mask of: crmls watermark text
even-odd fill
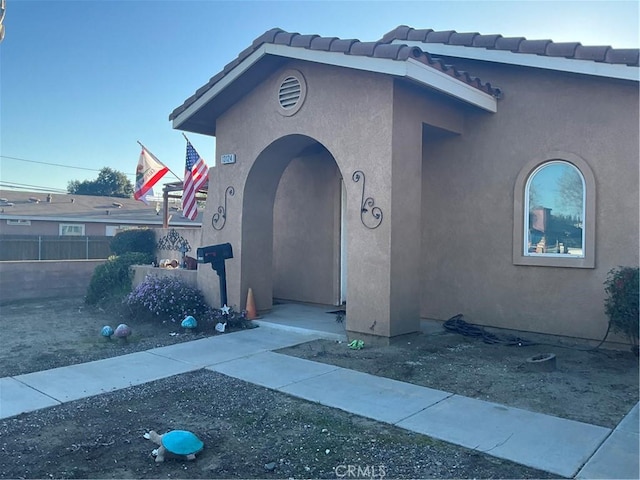
[[[333,468],[337,478],[347,478],[345,479],[356,478],[383,479],[386,475],[386,470],[384,465],[359,465],[348,464],[344,465],[339,465]]]

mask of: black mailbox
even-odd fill
[[[221,306],[227,306],[227,294],[226,279],[225,260],[234,258],[231,243],[227,243],[197,248],[197,259],[198,263],[211,264],[213,271],[214,269],[219,277]]]
[[[198,263],[212,264],[220,262],[224,262],[224,260],[233,258],[233,253],[231,243],[226,243],[215,245],[197,248],[197,259]]]

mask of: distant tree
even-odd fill
[[[132,196],[134,191],[133,185],[124,173],[112,169],[108,167],[104,167],[100,171],[97,179],[92,181],[86,180],[81,182],[77,180],[68,182],[67,191],[72,194],[99,196],[110,196],[124,198],[128,198]]]
[[[558,188],[560,196],[562,200],[565,214],[577,216],[581,217],[582,215],[584,199],[583,200],[584,190],[582,179],[575,169],[567,167],[564,167],[564,171],[558,180]]]

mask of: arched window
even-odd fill
[[[585,253],[584,221],[585,217],[585,182],[581,173],[573,164],[563,161],[550,161],[541,165],[532,172],[527,181],[525,190],[524,227],[524,235],[523,254],[530,256],[542,255],[549,256],[559,256],[570,255],[583,258]]]
[[[595,227],[595,180],[590,168],[584,160],[574,154],[563,152],[554,152],[545,158],[533,160],[522,169],[516,182],[514,193],[514,231],[513,258],[514,264],[545,266],[594,268],[595,263],[594,255]]]

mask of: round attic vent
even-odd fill
[[[279,112],[285,116],[293,116],[302,106],[306,96],[306,83],[304,78],[299,71],[292,70],[284,73],[280,78],[278,84],[278,100]]]

